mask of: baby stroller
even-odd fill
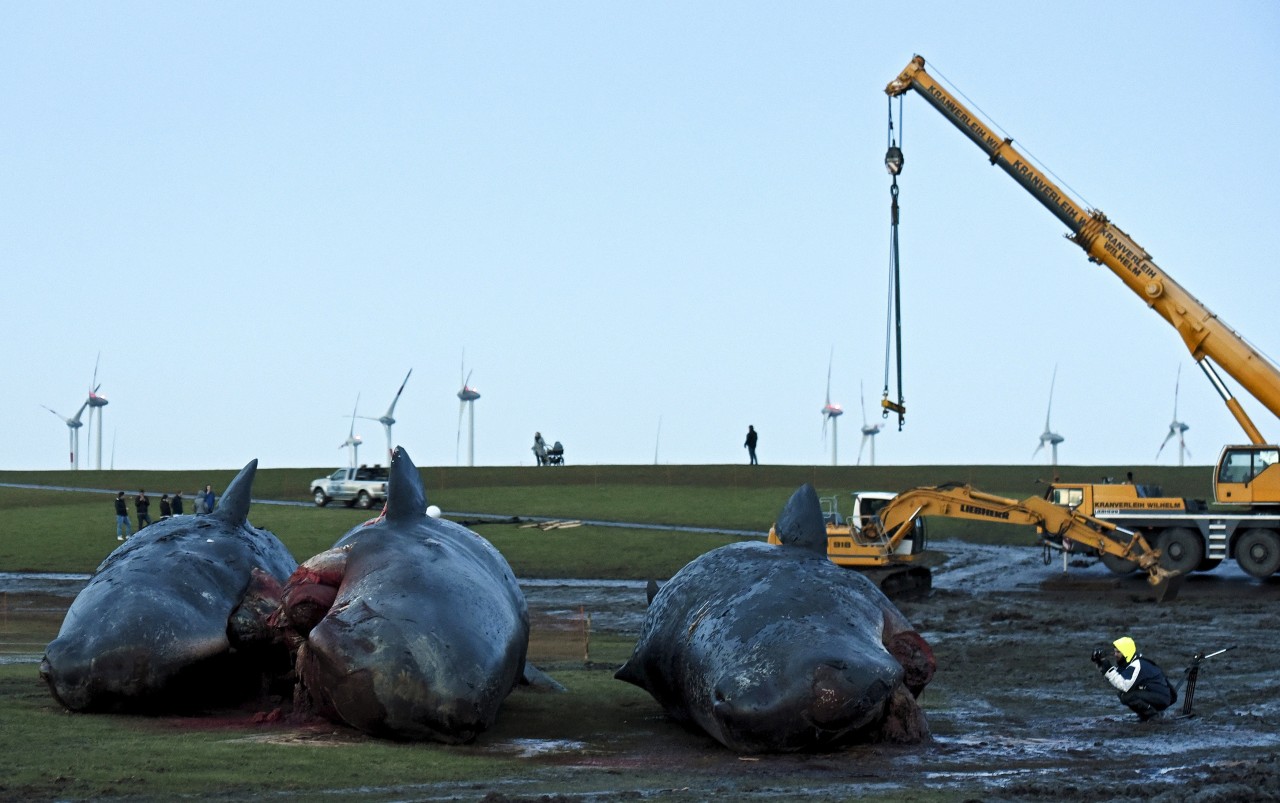
[[[545,463],[548,465],[564,465],[564,448],[561,442],[557,441],[546,451]]]

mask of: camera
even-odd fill
[[[1104,652],[1101,648],[1095,648],[1092,652],[1091,657],[1091,661],[1096,664],[1097,664],[1103,661],[1105,657]]]

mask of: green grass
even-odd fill
[[[667,790],[674,777],[660,761],[621,770],[550,772],[556,760],[526,760],[500,746],[518,739],[563,739],[585,742],[584,755],[651,755],[650,746],[676,747],[689,757],[682,772],[716,777],[742,771],[739,761],[708,741],[672,725],[644,691],[612,679],[612,670],[629,656],[632,640],[608,633],[592,633],[589,666],[578,660],[541,665],[569,690],[564,694],[515,693],[505,702],[498,723],[477,745],[402,744],[378,740],[329,725],[311,729],[251,724],[248,712],[231,712],[216,720],[68,714],[52,699],[32,664],[0,664],[0,799],[169,799],[180,796],[250,799],[266,790],[306,797],[325,792],[345,800],[411,799],[415,785],[431,786],[431,795],[475,799],[488,789],[533,790],[570,794],[607,788]],[[422,469],[430,499],[447,511],[708,526],[763,532],[799,483],[812,482],[824,496],[859,489],[891,490],[952,481],[970,482],[985,491],[1017,498],[1040,494],[1044,467],[747,468],[734,466],[586,467],[547,469]],[[545,532],[506,524],[479,524],[474,528],[499,547],[519,577],[661,578],[733,536],[586,526]],[[0,571],[90,572],[116,545],[111,494],[0,488]],[[371,514],[335,506],[323,509],[254,504],[249,520],[276,533],[299,560],[318,553]],[[0,482],[64,485],[105,490],[193,491],[208,481],[221,490],[236,472],[0,472]],[[54,636],[60,616],[4,608],[3,640],[18,652],[31,653]],[[324,469],[262,469],[254,485],[255,499],[308,500],[308,480],[328,473]],[[930,523],[932,536],[1032,543],[1029,529],[939,520]],[[1140,481],[1162,483],[1170,494],[1198,496],[1208,481],[1208,468],[1164,469],[1136,469]],[[1125,468],[1060,469],[1063,480],[1096,480],[1105,475],[1124,477]],[[931,799],[927,789],[871,795],[880,799]],[[780,769],[763,778],[770,785],[789,783]],[[800,775],[796,783],[826,776]]]
[[[764,533],[796,486],[809,481],[824,495],[839,495],[846,511],[849,492],[855,489],[897,491],[920,485],[966,482],[988,492],[1016,498],[1042,494],[1049,469],[1041,466],[813,467],[789,466],[573,466],[558,468],[420,468],[429,499],[448,512],[581,519],[709,527]],[[519,577],[651,578],[668,576],[691,558],[733,539],[729,536],[591,527],[545,532],[489,523],[475,527],[502,551]],[[92,571],[117,544],[111,494],[0,488],[0,571]],[[251,510],[250,521],[277,534],[300,561],[327,548],[346,531],[373,515],[334,504],[324,509],[257,504]],[[232,470],[186,472],[0,472],[0,482],[134,491],[145,487],[152,496],[179,489],[191,492],[209,481],[220,491],[235,474]],[[254,484],[254,498],[306,502],[310,497],[309,481],[326,474],[326,469],[259,469]],[[1030,528],[993,527],[979,523],[937,519],[930,522],[930,536],[997,543],[1034,543]],[[1136,467],[1139,481],[1162,484],[1167,494],[1203,497],[1209,481],[1209,468]],[[1124,478],[1126,467],[1059,467],[1063,481],[1096,481],[1106,476]]]
[[[162,717],[70,715],[57,706],[31,666],[0,666],[0,693],[6,726],[0,730],[0,753],[6,757],[0,772],[0,798],[92,798],[135,795],[160,799],[200,790],[216,790],[228,799],[248,798],[266,788],[290,791],[347,789],[353,790],[498,777],[522,772],[514,758],[483,756],[470,749],[424,744],[403,744],[374,739],[343,731],[340,761],[332,749],[262,740],[274,729],[253,724],[247,711],[215,721]]]

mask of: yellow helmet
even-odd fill
[[[1114,647],[1120,652],[1126,662],[1131,661],[1137,652],[1136,645],[1132,638],[1126,636],[1116,639],[1113,643]]]

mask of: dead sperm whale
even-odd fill
[[[288,674],[287,654],[275,640],[266,620],[278,604],[281,585],[297,565],[287,548],[271,533],[246,522],[257,463],[255,459],[236,476],[210,515],[168,517],[148,526],[108,555],[71,605],[57,637],[47,648],[39,671],[57,700],[74,711],[117,710],[142,711],[184,710],[251,696],[260,690],[264,673]]]
[[[495,722],[500,705],[520,678],[525,661],[529,629],[526,601],[505,559],[485,539],[458,524],[425,516],[426,500],[418,470],[402,448],[395,449],[384,515],[349,532],[330,550],[304,562],[287,584],[275,621],[296,650],[296,670],[301,691],[319,713],[375,735],[456,743],[468,742]]]
[[[778,522],[782,546],[751,542],[735,543],[706,553],[682,568],[654,597],[633,654],[615,677],[648,690],[672,718],[699,727],[730,749],[743,753],[782,752],[830,749],[853,742],[882,740],[913,742],[927,738],[927,724],[915,698],[933,676],[934,662],[929,646],[884,594],[865,577],[831,563],[825,556],[826,531],[816,493],[807,484],[794,493]]]

